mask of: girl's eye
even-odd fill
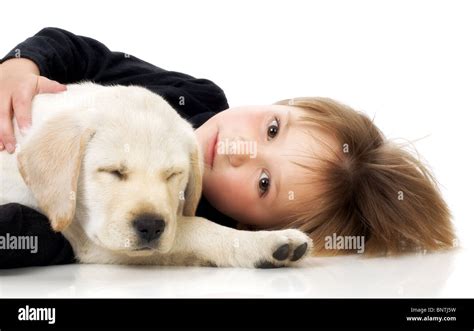
[[[270,141],[272,139],[278,134],[279,130],[280,123],[278,118],[276,117],[275,117],[268,127],[267,130],[267,135]]]
[[[259,178],[258,182],[259,196],[261,197],[265,195],[270,187],[270,179],[266,173],[264,172],[262,172]]]

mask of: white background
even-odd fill
[[[166,69],[179,71],[212,80],[223,88],[231,106],[272,103],[280,99],[301,96],[327,96],[348,104],[375,117],[375,122],[389,138],[416,140],[415,146],[436,175],[452,212],[462,249],[451,265],[453,272],[437,289],[422,293],[428,296],[474,296],[472,285],[474,228],[472,216],[472,124],[474,105],[474,3],[469,1],[228,1],[82,1],[74,3],[61,1],[10,1],[2,3],[0,25],[0,51],[1,57],[19,43],[45,26],[54,26],[97,39],[113,50],[126,52]],[[354,264],[354,260],[332,260],[336,273],[351,271],[343,266]],[[439,263],[431,263],[430,275],[445,267],[446,259],[439,256]],[[416,282],[426,283],[426,269],[409,277]],[[378,295],[397,296],[397,291],[381,290]],[[362,296],[352,287],[345,292],[347,296]],[[379,271],[394,265],[386,259]],[[417,262],[406,265],[402,261],[401,268],[413,267]],[[325,296],[340,293],[328,291]],[[415,297],[419,292],[407,292]]]

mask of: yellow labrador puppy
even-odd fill
[[[25,135],[16,134],[18,147],[14,154],[0,153],[0,204],[16,202],[41,211],[48,217],[54,230],[61,231],[70,242],[79,261],[89,263],[231,266],[238,267],[273,267],[290,265],[309,253],[312,245],[311,240],[299,230],[263,231],[256,232],[240,231],[222,226],[194,215],[200,198],[203,167],[201,152],[192,128],[164,99],[142,87],[102,86],[90,83],[68,85],[68,91],[58,94],[43,94],[35,97],[32,110],[33,126]]]

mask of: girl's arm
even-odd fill
[[[185,119],[189,120],[197,127],[215,113],[228,108],[227,98],[221,88],[209,80],[195,78],[189,75],[178,72],[165,70],[125,53],[111,51],[102,43],[89,37],[79,36],[60,28],[44,28],[36,34],[14,47],[0,62],[0,151],[6,149],[11,153],[15,148],[15,140],[11,123],[12,112],[21,128],[27,127],[31,117],[31,99],[41,91],[49,93],[62,91],[66,88],[54,81],[65,84],[87,80],[106,85],[110,84],[133,85],[143,86],[160,95],[172,105]]]
[[[206,112],[218,112],[228,108],[227,100],[221,88],[209,80],[195,78],[189,75],[178,72],[165,70],[126,53],[110,51],[105,45],[98,41],[88,37],[76,35],[63,29],[47,27],[15,47],[2,59],[0,63],[12,58],[18,57],[30,59],[37,64],[41,75],[58,82],[65,84],[88,80],[105,85],[109,84],[136,85],[143,86],[160,95],[166,99],[183,117],[188,118]],[[162,51],[173,52],[171,48]]]

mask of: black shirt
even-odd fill
[[[82,81],[90,81],[104,85],[134,85],[144,87],[161,96],[184,118],[197,128],[218,112],[228,108],[227,98],[221,88],[209,80],[195,78],[189,75],[160,68],[126,53],[110,51],[105,45],[91,38],[77,35],[59,28],[45,28],[18,45],[3,58],[0,63],[15,57],[27,58],[37,63],[41,75],[64,84],[76,83]],[[36,236],[38,240],[38,251],[34,254],[27,250],[13,250],[0,247],[0,268],[9,268],[73,263],[75,259],[71,246],[61,234],[53,231],[46,216],[28,207],[15,203],[0,206],[0,244],[8,236]],[[237,227],[237,222],[218,211],[203,197],[198,206],[197,215],[226,226]]]

